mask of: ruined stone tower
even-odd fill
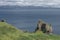
[[[48,24],[41,20],[39,20],[37,24],[37,29],[36,27],[35,32],[38,31],[38,30],[43,32],[44,33],[49,33],[47,34],[52,33],[52,28],[51,24]]]

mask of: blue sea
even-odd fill
[[[41,19],[49,24],[52,24],[53,32],[55,34],[60,34],[60,9],[54,9],[50,8],[52,9],[48,8],[49,9],[45,8],[31,8],[33,7],[29,8],[18,8],[14,9],[13,7],[13,9],[7,8],[2,8],[1,6],[0,11],[0,20],[3,19],[5,19],[7,22],[8,23],[12,25],[21,30],[31,32],[35,31],[36,26],[37,28],[37,23],[39,19]]]

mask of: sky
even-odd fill
[[[44,6],[48,7],[46,6],[56,7],[60,7],[60,0],[0,0],[0,6],[9,5],[13,6],[12,5],[25,6]]]

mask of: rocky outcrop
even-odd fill
[[[48,33],[48,34],[52,33],[52,28],[51,24],[49,24],[41,20],[39,20],[37,24],[37,29],[36,27],[35,32],[38,31],[42,31],[44,33]]]
[[[6,22],[6,20],[2,19],[1,22]]]

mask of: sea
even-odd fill
[[[40,19],[46,22],[47,23],[52,25],[53,30],[53,34],[60,34],[60,9],[58,8],[43,8],[39,7],[41,8],[37,7],[0,7],[0,20],[4,19],[5,21],[6,19],[6,22],[12,25],[21,30],[30,32],[34,32],[37,26],[37,23],[39,19]]]

